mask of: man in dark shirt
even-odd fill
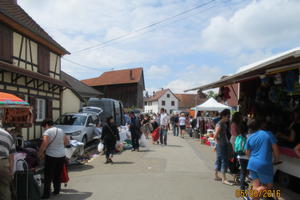
[[[132,151],[139,151],[139,145],[140,131],[140,127],[141,127],[139,119],[135,116],[134,112],[131,112],[130,115],[130,125],[129,129],[131,133],[132,145]]]
[[[178,136],[179,134],[179,127],[178,122],[179,124],[179,118],[178,114],[174,115],[173,115],[171,119],[172,126],[173,130],[173,134],[174,136]]]
[[[13,153],[15,153],[15,146],[14,141],[12,137],[8,132],[1,128],[0,129],[0,176],[1,174],[0,183],[0,200],[10,200],[11,198],[10,184],[11,178],[13,174]]]

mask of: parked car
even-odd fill
[[[94,139],[96,126],[99,122],[99,118],[97,114],[95,113],[66,113],[59,117],[55,122],[55,127],[60,128],[66,133],[64,134],[71,136],[72,139],[82,142],[85,144]]]
[[[113,99],[105,98],[100,98],[102,99],[96,98],[90,98],[87,103],[87,106],[90,107],[97,107],[102,109],[103,111],[103,112],[100,116],[100,118],[102,122],[106,122],[106,119],[111,116],[113,116],[115,120],[115,122],[117,126],[124,125],[125,121],[124,120],[124,115],[123,106],[122,102]]]
[[[99,107],[87,106],[89,107],[85,107],[81,108],[79,112],[82,113],[86,113],[97,114],[100,120],[100,125],[102,121],[101,119],[103,118],[103,109]]]

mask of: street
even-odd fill
[[[53,199],[75,200],[86,199],[105,199],[156,200],[189,200],[208,199],[212,200],[227,199],[225,200],[236,199],[234,191],[239,188],[222,184],[213,180],[212,171],[213,168],[214,154],[209,147],[202,145],[192,139],[182,139],[178,137],[168,136],[169,146],[153,145],[149,145],[149,149],[144,148],[139,152],[124,151],[121,155],[114,156],[114,164],[104,164],[104,156],[95,158],[85,165],[71,167],[69,174],[70,180],[67,187],[62,189],[62,194]]]

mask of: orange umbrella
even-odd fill
[[[0,92],[0,107],[5,107],[9,106],[7,107],[22,106],[29,106],[29,104],[20,98],[14,95],[8,93]]]

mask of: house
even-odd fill
[[[143,101],[143,92],[145,89],[144,76],[143,72],[143,68],[135,68],[131,69],[117,70],[105,72],[98,77],[84,80],[82,80],[83,83],[94,88],[103,93],[105,98],[110,98],[122,101],[124,108],[137,108],[142,109],[144,104]]]
[[[33,126],[30,128],[24,128],[20,130],[20,134],[22,134],[25,140],[30,139],[40,138],[42,130],[40,123],[46,118],[56,118],[60,116],[62,111],[62,90],[68,86],[65,82],[61,81],[61,57],[69,52],[60,45],[39,26],[18,4],[16,0],[1,0],[0,3],[0,91],[10,93],[18,96],[30,103],[33,111]]]
[[[178,109],[181,111],[185,111],[188,112],[191,108],[203,103],[208,99],[204,96],[203,97],[197,94],[175,94],[176,97],[180,100],[179,103]]]
[[[159,113],[161,108],[167,109],[166,110],[166,112],[170,114],[174,111],[178,110],[179,102],[179,100],[173,92],[169,89],[163,89],[159,91],[153,93],[153,96],[145,98],[144,111],[147,113]]]
[[[70,75],[62,71],[61,72],[61,80],[63,80],[69,87],[70,88],[65,88],[62,93],[62,102],[63,106],[62,109],[62,113],[73,112],[78,112],[81,107],[86,105],[87,102],[89,98],[101,98],[104,94],[95,89],[86,85]]]

